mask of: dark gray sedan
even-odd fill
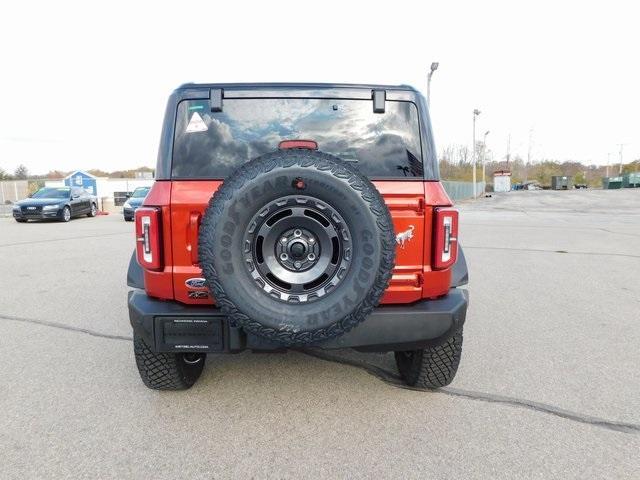
[[[124,204],[123,209],[124,221],[132,221],[135,213],[135,210],[141,206],[148,193],[149,193],[150,187],[137,187],[132,194]]]
[[[73,217],[84,215],[91,217],[97,216],[97,197],[89,194],[83,189],[74,187],[45,187],[34,193],[30,198],[16,202],[13,207],[13,216],[17,222],[24,223],[31,219],[37,220],[50,219],[56,219],[60,221],[67,222]]]

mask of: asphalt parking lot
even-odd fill
[[[392,356],[339,352],[320,358],[299,352],[208,357],[203,378],[189,392],[154,392],[143,387],[134,364],[126,306],[125,270],[133,247],[133,226],[118,215],[76,219],[68,223],[18,224],[9,218],[0,218],[0,478],[223,478],[227,477],[326,478],[640,478],[640,189],[615,191],[515,192],[461,204],[461,239],[470,268],[471,305],[467,318],[461,367],[453,384],[439,393],[398,388]]]

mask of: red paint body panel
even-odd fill
[[[449,290],[451,270],[433,271],[431,267],[432,250],[433,207],[452,205],[440,182],[400,181],[374,181],[375,185],[385,199],[392,216],[396,234],[404,234],[404,244],[398,243],[396,253],[396,264],[390,284],[381,301],[386,304],[411,303],[421,299],[445,295]],[[187,279],[201,276],[201,270],[197,264],[197,238],[199,224],[211,196],[223,182],[217,181],[176,180],[171,182],[156,182],[144,205],[162,205],[163,221],[163,238],[165,266],[162,272],[145,272],[145,285],[149,295],[190,304],[213,304],[213,299],[192,299],[188,297],[189,290],[184,283]]]
[[[434,206],[451,206],[452,202],[445,190],[441,182],[437,181],[429,181],[423,183],[424,187],[425,202],[429,205]]]
[[[188,299],[188,290],[184,282],[190,278],[201,277],[202,273],[197,263],[197,239],[198,233],[197,228],[211,197],[223,181],[173,181],[171,208],[172,228],[172,243],[174,263],[173,277],[174,281],[175,299],[180,302],[194,304],[212,304],[212,299]]]
[[[423,247],[425,232],[425,217],[424,188],[422,182],[408,181],[377,181],[373,183],[383,196],[392,216],[396,234],[410,233],[404,244],[397,244],[396,251],[396,263],[389,286],[381,299],[381,303],[411,303],[420,299],[422,295],[422,280],[424,253]]]

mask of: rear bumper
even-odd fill
[[[226,317],[218,308],[189,306],[174,302],[161,301],[149,297],[141,290],[129,291],[128,304],[131,324],[135,333],[143,337],[146,343],[157,352],[238,352],[246,349],[267,350],[281,350],[282,346],[251,334],[247,334],[240,328],[230,326]],[[340,337],[319,343],[312,346],[325,349],[354,348],[365,351],[392,351],[418,349],[438,342],[464,324],[468,302],[468,291],[454,288],[444,297],[433,300],[426,300],[407,305],[384,305],[377,307],[363,323]]]

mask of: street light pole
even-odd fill
[[[486,192],[486,182],[485,173],[486,151],[486,140],[487,136],[490,132],[488,129],[484,134],[483,140],[482,161],[482,175],[483,189],[483,193]]]
[[[606,173],[606,177],[609,177],[609,170],[610,162],[610,158],[611,152],[607,153],[607,158]]]
[[[481,112],[477,109],[473,109],[473,140],[472,151],[473,173],[473,193],[474,199],[477,198],[476,171],[477,156],[476,153],[476,118]]]
[[[430,72],[428,73],[427,90],[427,103],[430,108],[430,91],[431,79],[433,74],[437,69],[439,65],[439,62],[432,62],[431,66],[430,67]]]

